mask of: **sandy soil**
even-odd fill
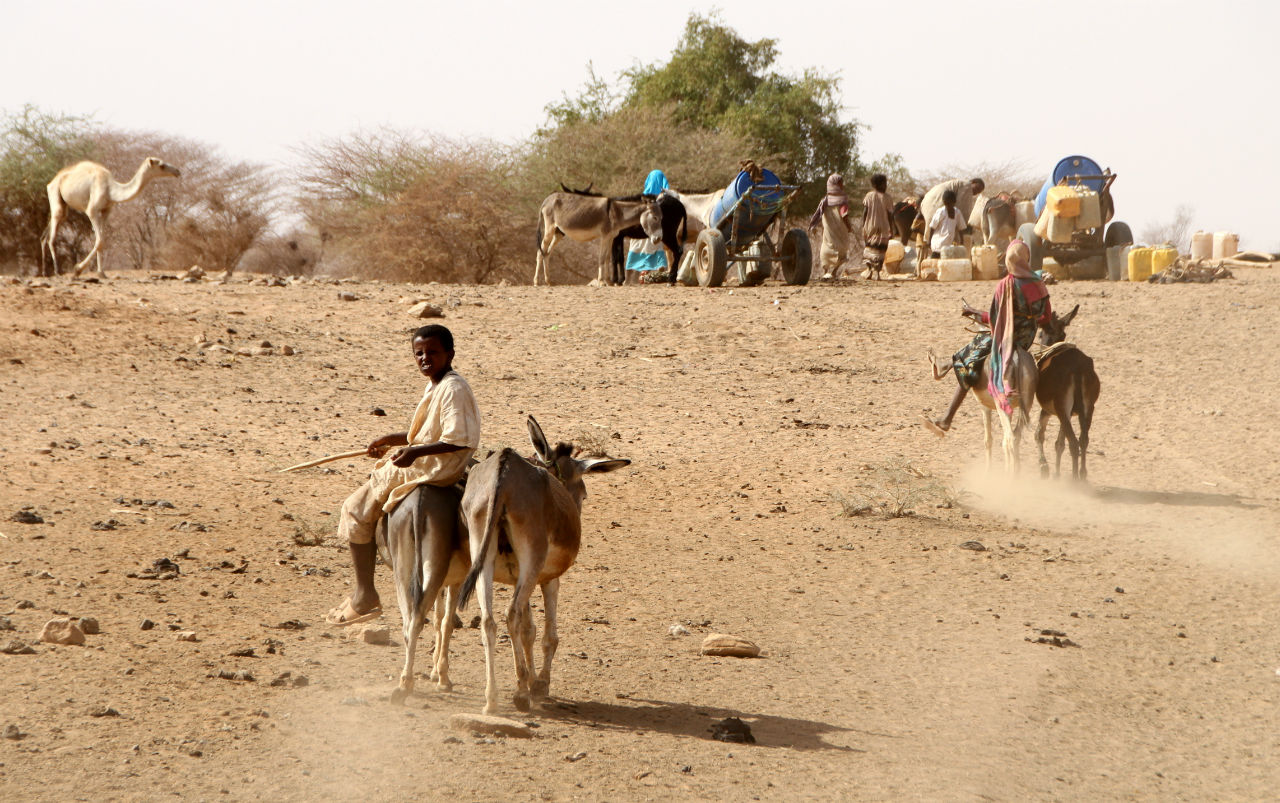
[[[128,274],[104,284],[0,285],[0,613],[35,654],[0,656],[0,726],[14,725],[21,738],[0,740],[0,796],[11,799],[129,799],[798,800],[1272,799],[1280,777],[1278,601],[1280,442],[1275,423],[1280,275],[1258,269],[1210,286],[1068,283],[1051,288],[1056,308],[1083,307],[1070,334],[1096,361],[1102,384],[1087,486],[1037,478],[1033,442],[1023,443],[1024,478],[1012,483],[983,473],[979,412],[971,403],[946,441],[924,432],[916,417],[942,408],[952,385],[932,382],[922,359],[928,347],[947,354],[966,341],[959,299],[981,303],[992,285],[887,283],[737,290],[404,286],[371,283],[187,284]],[[630,469],[590,479],[581,558],[562,583],[561,642],[548,706],[528,716],[513,710],[510,654],[500,652],[503,713],[537,726],[534,739],[480,739],[447,728],[450,714],[481,710],[484,666],[477,630],[460,630],[453,651],[454,693],[438,693],[426,680],[404,708],[388,703],[403,653],[388,574],[378,570],[393,645],[354,642],[320,619],[348,590],[348,557],[333,533],[337,509],[368,468],[360,460],[288,475],[275,468],[355,447],[405,425],[422,388],[409,356],[406,296],[440,303],[458,340],[456,363],[481,400],[486,446],[525,445],[524,415],[535,413],[550,437],[592,442],[634,462]],[[100,620],[84,647],[38,643],[43,623],[60,613]],[[762,659],[702,658],[698,645],[709,632],[740,634],[765,647]],[[708,728],[731,715],[749,723],[756,744],[714,742]],[[913,515],[843,514],[844,507],[901,496]],[[146,579],[159,558],[177,562],[176,578]],[[304,687],[270,685],[284,671],[308,678]],[[1079,646],[1036,643],[1049,629]],[[219,671],[249,670],[253,681],[220,679]],[[235,355],[267,340],[271,355]],[[28,507],[44,524],[11,520]]]

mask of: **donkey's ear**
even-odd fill
[[[1076,304],[1071,311],[1064,316],[1060,318],[1060,321],[1063,326],[1069,325],[1079,311],[1079,304]]]
[[[542,429],[534,417],[530,415],[527,420],[527,426],[532,444],[535,451],[544,463],[550,464],[552,455],[552,450],[544,434]]]
[[[601,473],[610,472],[630,465],[631,461],[627,459],[593,459],[582,462],[582,473]]]

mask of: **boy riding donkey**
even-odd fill
[[[442,325],[429,325],[414,331],[411,341],[414,359],[419,371],[430,380],[407,431],[382,436],[369,443],[366,454],[378,459],[367,481],[343,502],[337,532],[348,540],[354,571],[355,586],[349,597],[325,616],[326,622],[342,627],[380,616],[382,606],[373,582],[376,550],[374,538],[377,521],[417,488],[426,506],[428,527],[456,528],[461,491],[457,487],[480,440],[480,414],[468,382],[453,370],[454,345],[452,333]],[[390,447],[403,447],[386,457]]]

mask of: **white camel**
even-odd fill
[[[106,219],[113,205],[130,201],[155,177],[180,177],[180,170],[155,157],[147,157],[128,183],[115,182],[106,166],[90,161],[83,161],[59,171],[47,187],[50,210],[49,224],[41,240],[41,274],[44,275],[44,256],[46,248],[53,259],[53,275],[58,273],[55,245],[58,226],[65,219],[68,207],[82,212],[89,218],[94,234],[94,244],[88,255],[74,267],[74,275],[78,276],[91,260],[96,257],[97,273],[105,278],[101,257]]]

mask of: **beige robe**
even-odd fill
[[[826,206],[822,213],[823,233],[820,248],[820,263],[825,273],[831,273],[846,261],[849,253],[850,234],[846,219],[838,207]]]

